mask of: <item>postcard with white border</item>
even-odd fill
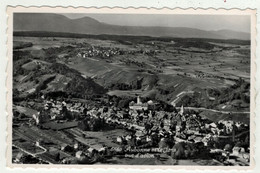
[[[104,168],[147,168],[174,169],[178,168],[193,169],[240,169],[249,170],[254,167],[254,129],[255,91],[256,11],[249,9],[244,10],[234,9],[230,10],[220,9],[175,9],[117,8],[25,7],[7,7],[8,21],[8,64],[7,71],[8,109],[7,166],[11,167]]]

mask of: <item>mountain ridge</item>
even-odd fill
[[[85,34],[91,34],[98,35],[102,34],[115,35],[132,35],[141,36],[164,37],[168,37],[191,38],[201,38],[224,39],[229,39],[250,40],[250,33],[240,32],[226,29],[222,30],[214,31],[207,31],[199,29],[184,27],[172,27],[150,26],[129,26],[113,25],[101,22],[97,20],[87,16],[82,18],[74,19],[70,19],[63,15],[50,13],[46,14],[40,13],[34,13],[33,15],[29,13],[15,13],[13,21],[14,21],[14,31],[35,31],[58,32],[63,32]]]

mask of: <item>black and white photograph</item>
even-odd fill
[[[252,136],[252,101],[254,102],[252,92],[252,29],[251,14],[197,14],[183,13],[178,14],[110,13],[93,13],[49,12],[29,12],[14,12],[12,16],[12,74],[11,163],[15,164],[46,165],[50,164],[65,165],[141,165],[194,166],[250,166],[252,162],[251,140]]]

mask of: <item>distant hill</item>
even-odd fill
[[[56,14],[46,13],[48,14],[40,13],[32,13],[34,14],[26,13],[14,13],[14,31],[35,31],[58,32],[70,33],[89,34],[93,34],[97,35],[101,34],[118,35],[133,35],[142,36],[165,37],[169,37],[192,38],[200,38],[223,39],[231,39],[250,40],[250,34],[248,33],[229,30],[209,31],[191,28],[183,27],[164,27],[154,26],[150,27],[138,26],[126,26],[112,25],[100,22],[94,19],[89,17],[85,17],[77,19],[70,19],[62,15]]]

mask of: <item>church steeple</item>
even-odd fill
[[[179,112],[180,115],[183,115],[184,111],[184,108],[182,104],[180,111]]]
[[[142,103],[139,96],[137,96],[137,104],[142,104]]]

